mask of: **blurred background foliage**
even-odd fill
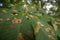
[[[0,40],[60,40],[60,0],[0,0]]]

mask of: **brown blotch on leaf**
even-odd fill
[[[10,28],[15,28],[19,25],[17,24],[12,24],[11,23]]]
[[[53,26],[56,32],[58,29],[58,28],[57,24],[53,24]]]
[[[60,19],[59,19],[54,23],[56,24],[60,24]]]
[[[53,31],[52,32],[50,28],[46,28],[45,31],[49,33],[53,36],[55,35]]]
[[[14,7],[14,5],[12,4],[10,4],[9,7],[10,8]]]
[[[5,19],[8,21],[11,19],[9,18]]]
[[[25,36],[21,33],[18,33],[17,40],[27,40]]]
[[[28,15],[32,18],[36,18],[36,16],[30,15]]]
[[[2,13],[7,13],[7,11],[6,10],[2,10]]]
[[[0,22],[1,21],[4,19],[0,18]]]
[[[34,36],[34,33],[31,31],[27,31],[29,35]]]
[[[55,36],[49,35],[47,36],[53,40],[57,40],[53,37]]]
[[[13,10],[13,15],[18,15],[17,12],[17,10]]]
[[[26,13],[29,12],[29,7],[26,7],[25,10]]]
[[[46,28],[45,31],[49,33],[51,32],[51,29],[50,28]]]
[[[52,33],[50,34],[54,36],[55,35],[54,32],[50,32]]]
[[[58,25],[60,24],[60,20],[59,19],[56,21],[55,22],[53,25],[53,26],[56,32],[57,30],[58,32]]]
[[[53,35],[48,35],[49,38],[53,37],[51,36]]]
[[[2,17],[1,19],[0,17],[0,24],[3,20]]]
[[[21,23],[22,21],[22,19],[15,18],[11,21],[14,23]]]
[[[38,20],[37,25],[35,29],[35,32],[38,32],[40,30],[41,26],[45,26],[40,22]]]

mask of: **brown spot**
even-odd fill
[[[25,36],[21,33],[18,33],[17,40],[27,40]]]
[[[53,35],[48,35],[49,38],[53,37],[51,36]]]
[[[35,34],[31,31],[28,31],[28,34],[32,36]]]
[[[5,19],[8,21],[11,19],[9,18]]]
[[[26,13],[29,12],[29,7],[26,7],[25,10]]]
[[[23,36],[24,40],[28,40],[29,39],[25,36]]]
[[[51,30],[50,28],[46,28],[46,30],[45,28],[46,32],[49,32],[50,34]]]
[[[55,36],[49,35],[47,36],[53,40],[57,40],[53,37]]]
[[[40,30],[41,26],[45,26],[40,22],[38,20],[37,25],[35,29],[35,32],[38,32]]]
[[[17,24],[13,24],[9,26],[11,27],[9,28],[15,28],[19,25]]]
[[[22,34],[23,33],[19,33],[17,37],[17,40],[24,40]]]
[[[19,14],[14,14],[17,15]]]
[[[56,21],[55,22],[53,25],[53,26],[56,32],[57,30],[58,32],[58,24],[60,24],[60,20],[59,19]]]
[[[13,12],[17,12],[17,10],[13,10]]]
[[[1,21],[4,19],[0,18],[0,22]]]
[[[53,24],[53,26],[56,32],[58,30],[58,26],[55,24]]]
[[[22,21],[22,19],[19,19],[15,18],[11,21],[14,23],[21,23]]]
[[[60,24],[60,21],[56,21],[55,24]]]
[[[6,10],[2,10],[3,13],[7,13],[7,11]]]
[[[9,6],[10,8],[14,6],[15,5],[11,4]]]
[[[58,19],[56,23],[56,24],[60,24],[60,19]]]
[[[50,34],[54,36],[55,35],[54,32],[50,32],[52,33]]]
[[[13,15],[16,15],[17,14],[17,10],[13,10]]]
[[[11,21],[15,18],[13,16],[10,16],[4,20]]]
[[[36,16],[30,15],[28,15],[32,18],[36,18]]]
[[[0,24],[3,20],[2,17],[1,19],[0,17]]]

